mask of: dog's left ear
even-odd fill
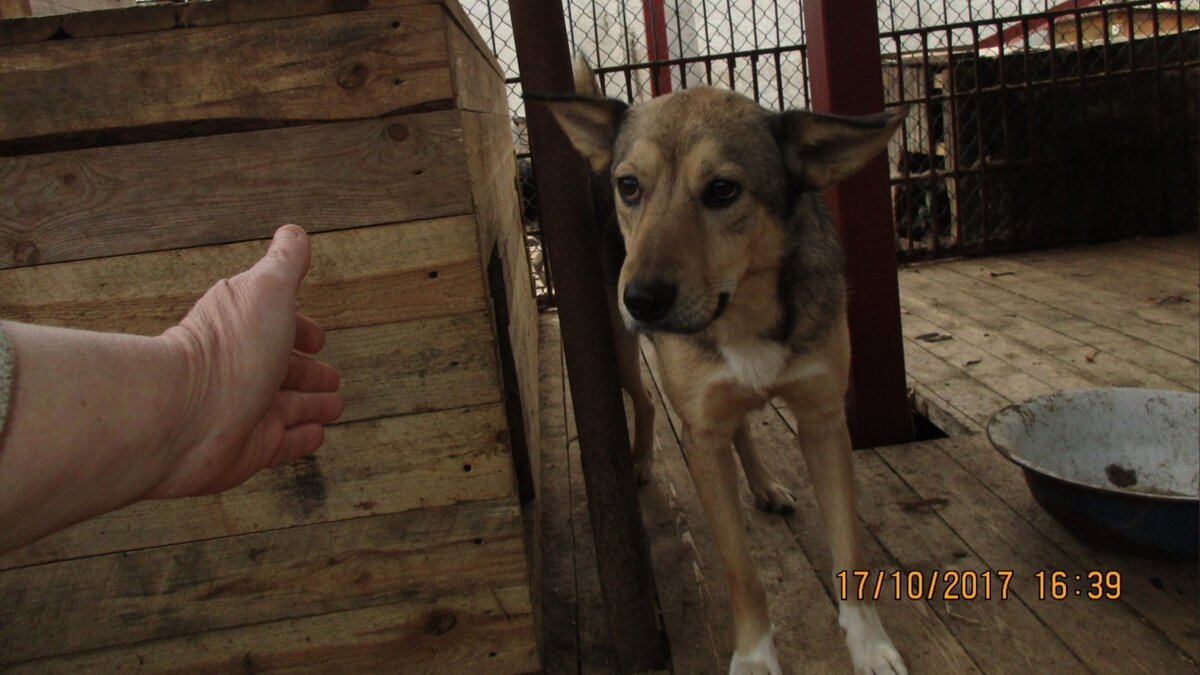
[[[585,96],[553,96],[526,94],[526,100],[535,102],[549,109],[573,145],[587,160],[597,174],[603,173],[609,166],[616,134],[628,105],[618,100]]]
[[[873,116],[855,117],[828,115],[798,110],[787,111],[777,116],[775,123],[785,165],[790,174],[807,188],[817,190],[824,188],[856,172],[886,146],[888,141],[905,118],[907,107]]]

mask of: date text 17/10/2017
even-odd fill
[[[835,575],[840,599],[862,601],[887,599],[904,600],[1008,600],[1011,582],[1017,574],[1012,570],[935,570],[885,571],[880,569],[841,571]],[[1117,571],[1100,571],[1096,570],[1074,573],[1058,570],[1043,570],[1033,573],[1038,600],[1065,600],[1071,598],[1094,600],[1115,600],[1121,597],[1121,573]]]

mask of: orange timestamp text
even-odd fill
[[[975,600],[1008,599],[1009,585],[1015,573],[1010,570],[989,570],[980,572],[972,570],[936,570],[928,571],[916,570],[887,572],[883,570],[852,570],[838,572],[835,576],[839,586],[840,599],[863,601],[887,599],[904,600]]]
[[[906,600],[1006,600],[1009,596],[1011,582],[1016,574],[1011,570],[920,570],[898,571],[870,570],[839,571],[836,575],[840,600],[868,601],[885,599]],[[1091,600],[1118,600],[1122,594],[1121,573],[1115,570],[1103,571],[1095,570],[1077,573],[1060,570],[1041,570],[1033,574],[1038,600],[1065,600],[1069,598],[1085,598]]]

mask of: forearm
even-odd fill
[[[174,432],[187,402],[187,366],[179,351],[162,338],[89,332],[0,321],[0,329],[7,334],[14,357],[13,385],[7,423],[0,431],[0,552],[15,548],[74,523],[126,505],[142,497],[162,479],[173,460]]]

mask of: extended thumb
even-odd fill
[[[255,266],[256,270],[287,280],[293,288],[297,288],[307,272],[311,261],[311,252],[307,234],[298,226],[290,224],[280,227],[275,233],[272,242],[266,254]]]

